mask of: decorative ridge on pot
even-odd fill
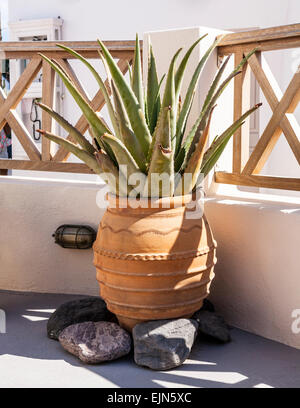
[[[180,207],[190,203],[194,200],[196,196],[195,193],[190,193],[185,195],[181,195],[169,197],[145,197],[137,198],[123,197],[117,196],[111,193],[107,193],[107,198],[111,208],[116,208],[122,210],[127,208],[156,210],[159,209],[170,209]],[[133,206],[136,205],[136,207]]]
[[[203,300],[208,295],[211,282],[214,276],[214,266],[216,262],[216,244],[205,215],[192,220],[186,217],[186,205],[192,201],[192,194],[184,197],[172,197],[170,201],[171,208],[112,208],[108,207],[100,223],[97,238],[94,244],[94,265],[96,266],[101,296],[105,299],[108,309],[117,315],[119,322],[124,328],[131,330],[134,325],[143,321],[179,317],[189,317],[202,306]],[[115,205],[114,197],[108,196],[109,204]],[[127,198],[121,198],[122,203],[128,203]]]

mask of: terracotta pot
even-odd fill
[[[202,306],[203,300],[208,295],[211,282],[214,276],[213,270],[216,262],[215,252],[216,244],[209,225],[204,215],[195,219],[186,218],[187,211],[186,204],[191,200],[191,196],[176,197],[169,199],[171,208],[162,208],[165,199],[157,200],[159,208],[129,208],[127,198],[116,198],[116,208],[112,208],[114,196],[109,196],[109,205],[100,223],[97,238],[94,244],[94,261],[97,271],[97,279],[100,285],[100,293],[110,311],[116,314],[121,326],[129,330],[142,321],[183,317],[189,317]]]

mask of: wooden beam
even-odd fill
[[[299,47],[300,41],[300,24],[292,24],[290,25],[280,26],[248,31],[226,34],[220,42],[218,48],[218,55],[227,55],[234,52],[239,52],[253,49],[258,47],[259,51],[265,51],[279,49]]]
[[[268,78],[261,66],[261,61],[260,54],[255,53],[249,58],[248,62],[254,75],[270,106],[272,110],[274,110],[282,97],[282,93],[278,85],[275,81],[275,78],[270,77]]]
[[[82,95],[86,101],[86,102],[90,103],[91,99],[83,85],[77,76],[75,72],[67,59],[59,59],[57,61],[64,70],[75,85]],[[92,133],[89,127],[88,129],[91,136],[92,138]]]
[[[73,81],[77,88],[81,93],[87,102],[89,102],[91,98],[89,96],[86,90],[74,71],[72,67],[67,59],[60,59],[56,61],[62,66],[62,67],[68,75],[72,81]]]
[[[0,45],[0,52],[2,59],[12,59],[31,58],[36,56],[40,52],[47,55],[52,58],[66,58],[71,59],[76,58],[57,46],[57,41],[47,41],[43,42],[29,41],[21,41],[19,42],[2,42]],[[97,41],[59,41],[59,43],[71,48],[88,58],[98,58],[98,51],[100,47]],[[132,57],[135,47],[135,41],[129,40],[130,41],[123,40],[125,41],[104,41],[104,43],[112,55],[116,58],[123,58]],[[141,42],[141,50],[142,48],[142,40]]]
[[[2,104],[0,108],[0,128],[2,129],[6,121],[5,118],[10,109],[15,109],[25,94],[27,90],[35,78],[39,71],[41,67],[41,57],[31,60],[19,78],[14,86],[9,93],[6,99]]]
[[[300,36],[297,37],[277,39],[260,42],[253,42],[244,44],[232,45],[218,47],[218,56],[220,57],[234,53],[244,51],[246,54],[255,48],[260,52],[285,49],[298,48],[300,45]]]
[[[94,112],[99,112],[104,106],[105,105],[105,101],[102,93],[100,89],[94,97],[90,104],[92,108],[96,111]],[[70,152],[63,147],[61,145],[53,157],[53,160],[58,162],[62,161],[66,161],[70,155]],[[77,122],[76,122],[75,126],[80,133],[83,134],[88,130],[89,126],[89,125],[84,115],[81,115]],[[72,137],[70,134],[65,138],[68,140],[73,141],[71,142],[76,142]]]
[[[6,117],[7,122],[16,136],[30,160],[35,161],[41,161],[41,155],[33,140],[31,136],[18,114],[15,110],[10,110]]]
[[[292,24],[290,25],[285,25],[281,26],[269,27],[265,29],[259,29],[247,31],[243,31],[235,33],[231,33],[224,36],[219,45],[220,46],[243,44],[251,42],[272,40],[283,39],[300,36],[300,24]]]
[[[278,189],[289,190],[300,191],[300,179],[298,178],[272,177],[274,176],[247,175],[241,175],[222,172],[215,172],[215,181],[218,183],[237,185],[242,186],[246,186]]]
[[[243,174],[259,174],[278,140],[282,132],[280,125],[281,121],[287,110],[290,110],[291,103],[295,106],[294,100],[300,88],[300,71],[295,73],[286,91],[281,100],[277,105],[273,112],[273,114],[266,127],[263,133],[255,147],[243,171]]]
[[[1,43],[0,48],[1,52],[12,51],[20,51],[18,50],[28,51],[43,52],[54,51],[63,52],[63,50],[56,46],[58,43],[73,49],[78,52],[81,52],[90,50],[101,49],[97,41],[45,41],[41,42],[33,41],[6,41]],[[119,51],[135,51],[135,40],[109,40],[103,42],[110,52]],[[140,44],[142,48],[142,40],[140,40]]]
[[[295,94],[292,100],[290,105],[287,110],[286,113],[294,113],[294,112],[298,105],[300,101],[300,87],[297,92]],[[300,72],[300,67],[298,67],[298,72]]]
[[[237,75],[234,79],[234,121],[236,121],[244,112],[250,108],[250,71],[248,65],[244,64],[241,74]],[[247,120],[245,124],[236,131],[233,137],[233,173],[241,173],[243,167],[247,161],[249,156],[249,135],[250,131],[249,120]],[[235,54],[235,67],[240,63],[244,56],[242,52]]]
[[[43,61],[42,80],[42,102],[51,108],[53,107],[55,87],[55,72],[47,61]],[[42,158],[44,161],[52,159],[51,150],[51,141],[43,136],[42,138]],[[52,132],[52,125],[53,121],[52,118],[46,111],[42,110],[42,129],[45,131]]]
[[[26,51],[20,51],[16,52],[6,53],[1,54],[0,50],[0,55],[2,59],[38,59],[39,55],[34,51],[30,52]],[[43,56],[44,55],[51,59],[74,59],[77,58],[66,52],[48,51],[50,52],[43,52]],[[133,52],[125,51],[120,51],[111,53],[114,58],[128,59],[133,57]],[[97,59],[99,56],[98,49],[93,51],[88,51],[80,53],[87,59]]]
[[[74,173],[95,174],[86,164],[82,163],[74,163],[68,162],[66,163],[50,161],[38,161],[22,160],[0,159],[0,169],[12,169],[23,170],[42,171],[61,172]]]
[[[101,89],[96,94],[93,99],[90,103],[92,109],[98,112],[102,109],[105,104],[105,101]],[[53,160],[58,161],[63,161],[67,160],[70,154],[67,150],[60,146],[53,158]],[[89,125],[84,115],[81,115],[75,126],[83,135],[89,127]],[[123,74],[127,73],[128,67],[127,60],[119,60],[117,64]],[[69,134],[66,139],[75,142]],[[106,80],[104,84],[108,85],[108,80]]]
[[[21,120],[16,110],[9,110],[6,115],[4,123],[2,127],[4,127],[5,123],[7,122],[21,144],[24,150],[28,156],[31,160],[40,160],[41,158],[40,152],[33,141],[31,136]],[[6,97],[2,88],[0,88],[0,103],[5,104]]]
[[[255,52],[248,61],[248,62],[258,82],[260,87],[264,94],[273,112],[274,112],[276,108],[279,103],[279,91],[277,95],[274,89],[277,85],[274,78],[272,78],[274,83],[272,87],[265,73],[262,68]],[[298,139],[297,132],[297,123],[295,119],[290,114],[286,115],[286,113],[282,118],[279,125],[283,132],[300,166],[300,143]],[[295,107],[295,98],[298,98],[296,93],[287,110],[290,111]]]

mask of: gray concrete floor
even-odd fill
[[[75,357],[64,351],[58,342],[48,339],[46,335],[47,320],[52,312],[63,302],[81,297],[79,296],[6,292],[0,290],[0,308],[6,312],[6,334],[0,334],[0,387],[104,387],[155,387],[159,388],[172,387],[215,387],[222,388],[241,387],[245,388],[260,387],[300,387],[300,351],[237,329],[232,329],[232,342],[224,345],[201,341],[197,339],[189,359],[179,368],[165,372],[158,372],[135,366],[132,355],[112,362],[93,366],[83,364]]]

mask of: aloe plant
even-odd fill
[[[232,79],[240,74],[240,70],[255,50],[251,51],[225,79],[221,82],[229,57],[223,63],[217,73],[209,89],[198,117],[193,126],[187,131],[187,124],[199,78],[207,60],[220,41],[222,37],[216,39],[201,58],[192,75],[184,98],[181,97],[181,88],[188,60],[193,51],[205,35],[191,45],[176,68],[181,49],[176,52],[171,61],[166,77],[158,78],[155,58],[150,44],[149,51],[148,70],[145,88],[143,84],[139,41],[137,36],[133,63],[129,83],[118,67],[104,43],[99,40],[99,53],[107,71],[110,86],[107,86],[96,70],[85,58],[75,51],[63,45],[57,45],[85,64],[94,76],[107,104],[111,129],[92,109],[73,81],[59,64],[41,54],[61,78],[66,87],[74,98],[88,122],[94,139],[92,143],[65,119],[46,105],[38,105],[57,121],[71,136],[72,140],[67,140],[46,131],[41,131],[43,136],[59,144],[81,159],[97,174],[106,174],[105,180],[109,185],[113,193],[121,196],[128,195],[136,188],[130,180],[132,175],[143,180],[138,192],[142,196],[160,197],[182,194],[183,178],[190,174],[188,183],[184,183],[184,193],[190,192],[197,187],[197,181],[200,173],[207,175],[214,167],[231,137],[244,122],[246,118],[261,105],[256,105],[247,111],[220,135],[215,137],[211,145],[207,146],[210,125],[217,100]],[[160,182],[156,189],[153,182],[162,175],[167,179],[167,190],[163,189]],[[160,86],[165,82],[163,94]]]

